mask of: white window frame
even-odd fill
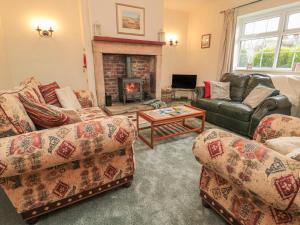
[[[236,71],[252,71],[275,72],[289,72],[294,73],[292,67],[291,69],[285,68],[277,68],[278,58],[279,57],[282,40],[285,35],[298,34],[300,35],[300,28],[293,29],[289,30],[286,29],[288,24],[288,19],[291,14],[300,13],[300,3],[290,5],[278,8],[271,10],[266,10],[256,13],[248,15],[238,16],[237,19],[236,31],[234,51],[233,69]],[[252,68],[251,70],[244,67],[238,67],[240,59],[240,54],[241,45],[242,41],[257,39],[262,38],[267,38],[270,37],[279,37],[276,45],[274,62],[272,68]],[[274,32],[261,33],[259,34],[244,35],[245,27],[247,23],[273,18],[276,17],[280,17],[278,31]]]

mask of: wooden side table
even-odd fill
[[[164,102],[168,103],[172,101],[172,89],[170,88],[165,88],[167,89],[162,89],[161,92],[161,100]]]

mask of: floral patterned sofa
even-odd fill
[[[134,126],[127,117],[119,116],[108,117],[100,108],[94,107],[94,101],[92,95],[87,91],[79,91],[75,92],[83,108],[79,112],[83,121],[81,122],[50,129],[38,130],[31,130],[31,123],[26,122],[24,111],[20,106],[16,93],[23,93],[41,98],[37,86],[39,82],[32,78],[23,82],[19,87],[9,90],[0,92],[0,121],[2,138],[0,138],[0,185],[16,209],[28,223],[34,223],[39,216],[52,211],[72,204],[119,186],[129,186],[133,178],[134,170],[134,162],[133,143],[136,137],[136,131]]]
[[[193,152],[196,158],[202,165],[202,169],[200,181],[200,194],[204,206],[213,208],[219,214],[225,218],[229,224],[256,225],[280,225],[300,225],[300,162],[283,155],[271,149],[267,148],[264,144],[265,140],[281,137],[300,136],[300,119],[292,117],[275,114],[264,118],[258,127],[254,136],[254,140],[249,140],[222,130],[214,129],[209,130],[199,136],[196,140],[193,148]]]

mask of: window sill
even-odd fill
[[[278,75],[300,75],[300,72],[298,72],[287,70],[266,70],[252,69],[254,70],[240,69],[238,68],[233,70],[234,72],[245,73],[262,73]]]

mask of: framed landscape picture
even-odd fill
[[[211,34],[204,34],[206,35],[202,35],[201,42],[201,47],[202,49],[206,48],[210,48],[211,38]]]
[[[117,17],[117,30],[119,34],[124,34],[137,35],[144,36],[145,34],[145,10],[144,8],[135,6],[117,3],[116,5]]]

